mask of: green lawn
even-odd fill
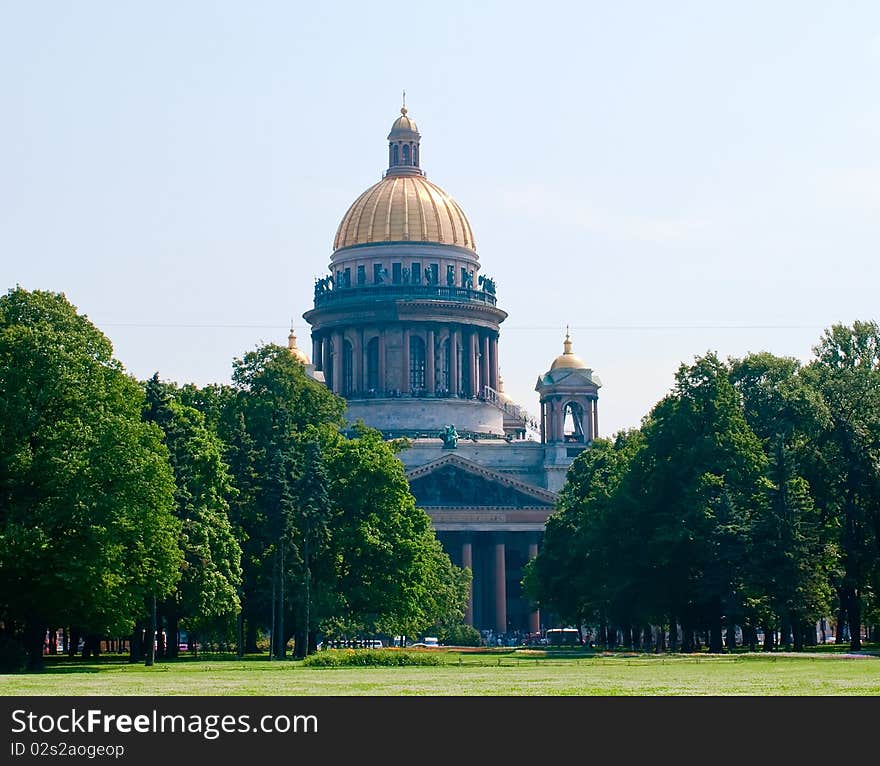
[[[444,652],[448,664],[442,667],[346,668],[308,668],[295,661],[270,661],[264,658],[183,660],[158,664],[150,668],[107,657],[95,663],[51,657],[42,673],[0,676],[0,695],[89,695],[112,696],[153,695],[328,695],[332,696],[565,695],[804,695],[809,696],[880,695],[880,656],[849,657],[839,651],[825,651],[795,656],[750,654],[712,656],[588,654],[579,651],[548,653],[523,650],[489,651],[482,653]]]

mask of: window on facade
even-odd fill
[[[410,337],[409,360],[409,372],[410,390],[413,394],[424,390],[425,386],[425,342],[419,337]]]
[[[392,282],[395,284],[401,284],[401,263],[397,263],[392,263]]]
[[[374,284],[381,284],[383,281],[383,267],[381,263],[373,263],[374,274],[373,278]]]
[[[410,165],[410,148],[408,145],[404,145],[402,150],[403,164],[406,165]]]
[[[421,268],[421,264],[418,262],[412,262],[411,276],[413,284],[420,284],[422,280]]]
[[[399,164],[399,149],[397,145],[392,146],[392,161],[391,163],[393,167]]]
[[[378,337],[374,337],[367,343],[367,389],[371,392],[376,392],[379,388],[379,341]]]
[[[343,396],[350,396],[354,391],[354,374],[353,353],[352,344],[348,341],[344,341],[343,346],[342,373],[343,381],[342,392]]]
[[[429,265],[428,271],[430,274],[430,278],[426,280],[433,285],[438,285],[439,265],[435,263]]]
[[[343,287],[351,287],[351,269],[347,267],[344,271],[343,280]]]
[[[419,148],[416,144],[413,148],[413,163],[416,167],[417,166],[419,165]]]
[[[357,285],[363,285],[366,283],[365,266],[363,265],[357,265]]]

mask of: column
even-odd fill
[[[430,397],[434,395],[436,386],[435,381],[435,333],[433,329],[427,329],[426,356],[426,364],[425,385],[427,393]]]
[[[482,395],[486,386],[491,386],[490,379],[490,339],[488,333],[483,336],[483,343],[481,373],[481,378],[479,390],[479,394]]]
[[[558,442],[564,442],[564,415],[563,406],[561,400],[556,400],[553,404],[555,412],[554,420],[555,430],[555,440]]]
[[[367,387],[367,357],[365,343],[365,332],[363,327],[361,327],[358,334],[359,344],[358,356],[354,359],[357,371],[358,389],[363,397]]]
[[[379,329],[378,341],[378,378],[377,387],[379,392],[379,396],[384,396],[387,388],[385,362],[386,331],[384,327]]]
[[[352,381],[353,391],[356,395],[360,396],[365,387],[363,376],[363,339],[364,335],[363,328],[359,328],[355,333],[352,356]]]
[[[490,378],[489,385],[497,391],[498,389],[499,366],[498,355],[499,339],[497,334],[493,334],[490,341]]]
[[[459,392],[458,383],[458,353],[460,333],[458,328],[453,328],[450,332],[450,373],[449,390],[451,396],[457,396]]]
[[[541,439],[541,443],[547,443],[547,437],[546,439],[547,432],[546,427],[547,413],[547,409],[546,402],[541,401],[540,405],[541,409],[540,417]]]
[[[404,327],[402,333],[402,364],[403,368],[402,373],[402,382],[401,391],[405,394],[411,392],[410,369],[410,331],[409,327]]]
[[[496,634],[505,634],[507,630],[506,587],[505,546],[503,538],[500,534],[496,539],[494,557],[495,555],[495,630]]]
[[[529,626],[529,632],[534,634],[540,632],[540,611],[536,609],[530,613],[528,618]],[[528,557],[530,561],[538,555],[538,543],[536,539],[532,538],[529,542],[528,551]]]
[[[478,376],[478,364],[477,359],[478,345],[477,330],[471,330],[469,337],[469,344],[470,388],[469,393],[471,397],[478,395],[479,391]]]
[[[342,367],[343,355],[343,333],[338,330],[333,332],[333,352],[332,356],[333,372],[333,379],[332,384],[334,393],[341,393],[343,386],[343,371]]]
[[[332,374],[331,363],[332,365],[332,359],[330,349],[330,336],[328,332],[322,339],[322,348],[321,352],[322,364],[322,369],[325,373],[325,379],[328,372]]]
[[[322,370],[321,355],[321,341],[316,335],[312,335],[312,342],[313,346],[312,353],[312,362],[314,365],[316,370]]]
[[[598,438],[599,433],[598,426],[598,404],[597,399],[593,399],[592,404],[593,424],[592,422],[593,430],[593,438]]]
[[[473,566],[472,543],[470,536],[466,535],[462,544],[461,557],[462,555],[462,567],[470,569],[472,573],[472,580],[469,589],[465,618],[465,623],[469,625],[473,626],[473,594],[474,590],[473,573]]]

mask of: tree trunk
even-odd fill
[[[240,609],[237,616],[236,645],[236,653],[238,658],[241,659],[244,654],[244,620],[243,611]]]
[[[179,616],[176,612],[172,611],[166,616],[166,638],[164,646],[166,658],[177,659],[179,656],[179,646],[180,642],[179,635]]]
[[[623,642],[624,648],[631,650],[633,649],[633,643],[632,626],[628,624],[623,627]]]
[[[727,650],[731,651],[735,650],[737,646],[736,639],[736,625],[732,624],[728,624],[725,636],[725,645]]]
[[[43,656],[46,628],[36,621],[29,621],[25,623],[24,636],[24,642],[28,657],[27,668],[31,671],[37,671],[42,669],[43,665]]]
[[[149,667],[154,665],[155,657],[156,644],[155,644],[157,616],[156,611],[156,599],[154,595],[150,600],[149,613],[149,623],[146,638],[145,666]]]
[[[723,650],[723,646],[722,623],[720,615],[713,618],[709,633],[709,651],[712,653],[721,653]]]
[[[248,618],[245,622],[245,653],[257,654],[259,651],[257,644],[257,625],[253,618]]]
[[[847,619],[847,626],[849,630],[850,646],[850,651],[857,652],[861,650],[861,620],[860,597],[857,588],[851,585],[845,585],[845,599]]]
[[[804,645],[803,639],[804,631],[804,626],[798,619],[794,618],[791,623],[793,638],[793,651],[798,652],[803,651]]]
[[[67,651],[68,657],[73,658],[76,654],[81,636],[81,632],[79,628],[71,627]]]
[[[772,652],[774,648],[774,630],[768,626],[764,626],[763,630],[764,636],[762,651],[766,652]]]
[[[845,640],[844,632],[844,628],[846,624],[846,616],[847,612],[846,601],[846,597],[842,589],[839,593],[839,607],[837,612],[837,616],[835,628],[835,644],[843,644]]]
[[[129,643],[129,663],[139,663],[143,658],[143,625],[139,622],[135,624]]]
[[[670,616],[669,633],[669,650],[674,653],[678,651],[678,627],[675,616]]]

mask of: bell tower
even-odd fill
[[[549,490],[558,491],[563,486],[568,465],[598,436],[598,390],[602,385],[600,380],[572,350],[572,342],[567,329],[564,344],[564,351],[552,363],[549,371],[538,378],[535,389],[539,393],[541,410],[541,438],[546,447],[545,470]]]

